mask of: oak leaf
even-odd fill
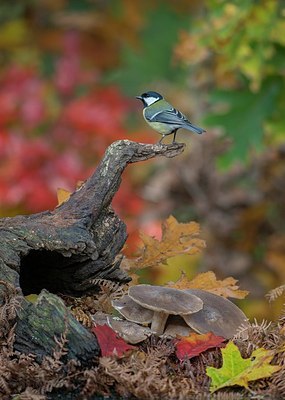
[[[176,349],[176,354],[177,358],[181,361],[187,358],[191,358],[197,356],[210,348],[217,347],[221,345],[221,343],[225,341],[225,338],[215,335],[211,332],[204,334],[192,333],[187,337],[183,337],[178,341],[177,341],[175,345]]]
[[[190,280],[184,272],[181,273],[181,276],[177,282],[173,283],[168,283],[169,287],[180,289],[199,289],[207,291],[227,298],[230,297],[235,298],[242,299],[246,297],[249,291],[244,290],[240,290],[237,284],[237,280],[232,277],[229,277],[218,281],[213,271],[209,271],[207,272],[199,274],[191,280]]]
[[[142,233],[139,235],[144,245],[137,251],[137,257],[133,259],[127,259],[123,260],[122,267],[126,270],[150,267],[158,266],[160,264],[165,264],[168,259],[182,254],[186,254],[190,255],[199,253],[205,246],[205,242],[197,237],[200,232],[199,224],[194,222],[186,223],[180,223],[171,215],[167,220],[162,223],[162,236],[161,241],[155,238]]]
[[[128,344],[121,338],[117,336],[117,335],[108,325],[104,324],[105,325],[97,325],[93,326],[92,331],[96,336],[101,350],[102,356],[105,357],[115,355],[119,357],[123,356],[126,351],[136,349],[136,347]]]
[[[250,381],[257,380],[263,378],[269,377],[274,373],[280,370],[281,366],[271,365],[270,363],[274,355],[273,350],[267,350],[263,348],[259,348],[252,352],[251,357],[246,359],[243,359],[238,348],[233,342],[229,342],[226,347],[222,349],[223,365],[221,368],[207,367],[206,372],[211,379],[211,384],[210,389],[211,393],[224,387],[237,385],[247,388]]]

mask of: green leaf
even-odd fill
[[[147,23],[141,34],[141,45],[139,50],[135,50],[130,47],[123,48],[122,55],[122,67],[115,73],[111,74],[107,77],[107,81],[114,81],[122,86],[125,92],[133,94],[141,87],[145,85],[155,85],[155,81],[161,81],[165,80],[173,82],[182,81],[185,76],[185,72],[179,66],[174,66],[172,61],[173,53],[173,49],[178,39],[178,34],[181,29],[186,28],[189,23],[189,18],[187,14],[183,15],[164,5],[156,9],[149,14],[147,18]]]
[[[265,82],[257,93],[253,93],[247,89],[236,91],[216,91],[212,98],[212,105],[221,105],[221,102],[227,108],[226,111],[209,114],[205,121],[209,126],[220,126],[224,129],[225,134],[233,138],[233,148],[223,157],[227,165],[236,159],[245,160],[249,151],[253,148],[259,150],[262,146],[262,142],[264,130],[264,124],[272,114],[276,107],[277,98],[282,86],[279,79],[270,79]]]
[[[221,368],[207,367],[206,373],[212,379],[210,389],[211,393],[224,387],[238,385],[247,388],[249,381],[251,381],[263,378],[269,377],[274,373],[278,371],[282,367],[271,365],[270,363],[274,355],[273,351],[260,348],[252,352],[251,358],[243,359],[238,348],[231,340],[223,350],[222,348],[223,365]]]

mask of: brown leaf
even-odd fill
[[[213,271],[209,271],[207,272],[199,274],[191,280],[190,280],[184,272],[182,272],[181,276],[177,282],[173,283],[168,283],[169,287],[180,289],[198,289],[205,290],[210,292],[227,298],[229,297],[241,299],[245,298],[249,292],[244,290],[240,290],[236,284],[237,280],[232,277],[225,278],[224,280],[217,280],[217,279]]]
[[[126,270],[150,267],[158,266],[160,264],[165,264],[168,259],[178,255],[185,254],[191,255],[199,253],[205,246],[205,242],[197,237],[200,232],[199,224],[194,222],[186,223],[180,223],[171,215],[162,225],[162,237],[160,241],[143,233],[139,234],[143,242],[143,246],[139,250],[137,254],[137,258],[131,259],[125,259],[123,262],[123,268]]]

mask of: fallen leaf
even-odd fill
[[[210,389],[211,393],[224,387],[238,385],[247,388],[249,381],[251,381],[263,378],[269,377],[274,373],[280,370],[281,366],[271,365],[270,363],[274,355],[273,351],[262,348],[259,348],[252,352],[251,358],[243,359],[238,348],[233,342],[229,342],[226,347],[222,349],[223,365],[221,368],[207,367],[206,373],[212,379]]]
[[[181,273],[181,276],[177,282],[173,283],[168,283],[167,287],[168,286],[172,288],[183,289],[199,289],[207,291],[227,298],[230,297],[235,298],[242,299],[246,297],[249,291],[244,290],[240,290],[236,284],[238,281],[231,277],[226,278],[223,280],[217,280],[217,279],[213,271],[209,271],[207,272],[199,274],[191,280],[190,280],[184,272]]]
[[[62,188],[58,188],[57,191],[57,196],[58,206],[62,204],[68,200],[70,198],[71,192],[67,190]]]
[[[57,191],[57,196],[58,206],[67,201],[70,197],[72,193],[72,192],[63,188],[58,188]],[[76,183],[76,189],[79,189],[84,183],[84,181],[80,180]]]
[[[218,347],[226,340],[223,337],[214,335],[212,332],[207,332],[209,333],[203,334],[192,333],[187,337],[183,337],[175,343],[176,349],[176,354],[177,358],[181,361],[187,358],[191,358],[197,356],[210,348]]]
[[[32,303],[36,303],[36,302],[38,298],[38,294],[31,294],[26,296],[25,295],[25,299],[30,302]]]
[[[168,259],[181,254],[186,254],[190,255],[199,253],[205,246],[205,242],[197,237],[200,232],[199,224],[194,222],[186,223],[180,223],[171,215],[162,225],[162,238],[159,240],[143,233],[139,234],[144,245],[137,251],[137,257],[133,259],[123,259],[123,269],[127,270],[140,268],[153,267],[161,264],[165,264]]]
[[[121,338],[117,337],[117,335],[108,325],[104,324],[105,325],[95,325],[92,329],[92,331],[96,336],[100,346],[101,352],[103,357],[108,356],[117,355],[115,356],[121,357],[126,351],[136,349],[136,347],[128,344]]]

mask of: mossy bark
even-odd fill
[[[15,341],[14,345],[15,349],[24,353],[31,353],[36,355],[36,359],[39,363],[45,355],[52,356],[58,353],[62,354],[61,358],[70,359],[78,359],[82,364],[90,362],[94,356],[99,355],[99,349],[96,337],[79,323],[68,310],[61,299],[57,296],[43,289],[35,303],[26,302],[25,306],[19,310],[17,322],[15,330]]]

